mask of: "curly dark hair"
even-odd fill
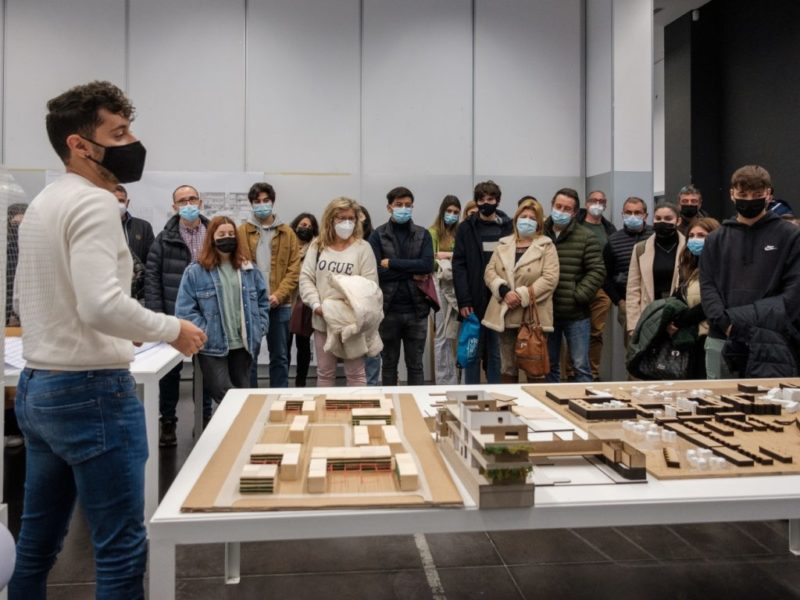
[[[77,134],[89,138],[93,138],[95,129],[103,122],[98,111],[103,108],[114,114],[118,114],[130,120],[134,118],[135,110],[132,104],[119,87],[107,81],[94,81],[87,84],[76,86],[47,102],[46,126],[49,139],[55,151],[64,163],[68,162],[70,153],[66,140],[69,135]]]
[[[307,212],[303,212],[296,216],[291,222],[290,226],[293,231],[296,231],[301,220],[305,218],[309,219],[312,225],[312,231],[313,237],[317,237],[319,234],[319,226],[316,217],[312,214]]]

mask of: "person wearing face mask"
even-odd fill
[[[282,222],[275,211],[276,194],[273,186],[263,181],[252,185],[247,195],[252,208],[252,215],[239,227],[239,233],[245,241],[244,256],[255,263],[268,285],[270,307],[270,324],[266,335],[269,354],[269,388],[288,388],[289,359],[288,348],[289,327],[292,297],[297,288],[301,261],[297,236],[290,226]],[[252,365],[251,387],[258,387],[258,355],[262,340],[258,340],[257,352]]]
[[[296,364],[295,387],[306,387],[307,379],[311,356],[310,337],[290,332],[287,345],[290,356],[293,339],[296,345]],[[319,228],[316,217],[310,213],[301,213],[292,221],[291,226],[298,239],[298,245],[301,264],[313,239],[319,235]],[[299,296],[299,288],[292,295],[291,303],[295,303]]]
[[[317,386],[322,387],[332,387],[335,383],[337,356],[325,349],[328,331],[323,308],[323,301],[338,294],[331,284],[334,275],[352,276],[356,275],[379,283],[375,255],[369,243],[362,239],[362,224],[359,218],[359,205],[350,198],[340,197],[331,201],[326,208],[321,220],[319,236],[311,243],[300,271],[299,288],[301,300],[314,311],[312,320],[317,366]],[[347,386],[363,386],[366,382],[363,357],[343,359]]]
[[[13,574],[8,587],[10,599],[38,600],[46,596],[48,575],[60,551],[77,503],[81,506],[91,533],[96,575],[96,598],[144,599],[143,579],[147,556],[147,534],[144,522],[144,480],[148,449],[144,410],[129,368],[134,358],[134,342],[167,341],[184,354],[195,354],[205,342],[205,334],[192,323],[146,309],[128,295],[133,263],[120,226],[114,185],[139,180],[144,169],[145,151],[129,127],[135,109],[120,88],[104,80],[74,87],[47,102],[47,137],[67,170],[32,200],[19,231],[19,259],[16,277],[25,364],[17,385],[16,410],[26,443],[24,501]]]
[[[384,318],[380,326],[380,336],[384,345],[382,355],[382,384],[391,386],[398,385],[398,367],[402,342],[407,374],[407,385],[422,385],[424,381],[422,359],[428,326],[428,318],[431,306],[428,298],[418,287],[417,282],[432,278],[434,266],[434,255],[431,234],[424,228],[413,223],[412,215],[414,203],[413,193],[406,187],[397,187],[387,192],[387,208],[390,218],[386,223],[377,227],[368,238],[374,251],[383,298]]]
[[[699,189],[690,184],[681,188],[678,194],[678,205],[680,210],[681,222],[678,227],[679,232],[686,236],[689,229],[697,219],[704,218],[710,216],[702,208],[702,195]]]
[[[706,379],[707,375],[705,364],[705,352],[704,348],[708,332],[708,324],[706,320],[701,301],[701,293],[699,277],[699,264],[705,241],[708,235],[720,227],[720,223],[711,217],[697,219],[688,232],[686,245],[680,256],[679,273],[679,285],[674,296],[683,301],[688,308],[677,314],[667,328],[668,335],[674,336],[682,329],[697,327],[697,331],[695,348],[691,355],[692,359],[689,377],[693,379]]]
[[[671,202],[661,201],[656,205],[654,213],[654,235],[636,245],[632,253],[626,289],[627,329],[629,337],[633,333],[644,309],[653,301],[673,295],[679,284],[679,258],[685,247],[685,237],[677,230],[681,220],[679,207]]]
[[[473,196],[477,211],[460,225],[457,231],[452,261],[454,289],[459,309],[459,318],[464,319],[474,312],[479,321],[483,318],[491,295],[484,281],[485,269],[500,239],[513,233],[513,222],[506,214],[498,209],[501,198],[501,188],[494,182],[490,180],[475,185]],[[480,384],[480,370],[482,361],[488,383],[500,383],[501,364],[498,333],[481,326],[479,338],[479,359],[464,369],[465,384]]]
[[[798,351],[800,343],[800,229],[766,209],[768,191],[772,186],[770,174],[762,166],[748,165],[733,172],[729,194],[737,213],[736,217],[724,221],[721,227],[706,239],[700,264],[702,304],[709,323],[706,358],[709,378],[725,377],[734,374],[740,377],[787,377],[800,375]]]
[[[121,222],[128,246],[132,253],[142,264],[146,263],[148,254],[151,246],[154,240],[154,233],[152,227],[149,222],[143,219],[132,216],[129,211],[130,201],[126,188],[120,184],[117,184],[113,192],[118,201],[121,218]]]
[[[576,220],[580,205],[579,195],[574,189],[564,188],[557,191],[552,199],[551,212],[543,227],[545,234],[554,242],[559,259],[560,272],[558,285],[554,294],[553,305],[554,331],[548,338],[548,348],[551,370],[546,379],[551,382],[560,382],[560,359],[562,338],[566,338],[570,357],[575,374],[575,381],[586,382],[593,381],[589,357],[590,331],[590,306],[605,278],[605,269],[602,258],[602,251],[595,235]]]
[[[590,321],[591,325],[589,355],[593,378],[596,382],[600,379],[599,370],[602,357],[603,337],[607,316],[611,308],[612,302],[602,286],[597,292],[590,305]],[[604,252],[609,236],[616,232],[616,227],[602,215],[607,208],[607,199],[605,193],[600,190],[594,190],[587,196],[586,207],[579,210],[577,221],[591,231],[596,237]]]
[[[268,329],[271,316],[267,288],[261,272],[249,261],[243,257],[234,221],[225,216],[215,216],[208,225],[206,237],[197,261],[189,266],[183,274],[176,302],[176,316],[191,321],[205,332],[208,338],[198,357],[198,362],[203,375],[204,386],[214,402],[220,403],[229,389],[250,387],[250,366],[257,356],[261,337]]]
[[[434,375],[436,384],[457,385],[459,380],[456,364],[456,343],[458,332],[458,308],[453,285],[452,268],[452,257],[455,244],[455,235],[459,224],[461,209],[460,199],[453,195],[446,195],[441,203],[436,220],[428,229],[432,239],[434,256],[436,260],[436,271],[435,282],[441,309],[434,313]]]
[[[184,271],[191,264],[196,262],[205,239],[208,219],[201,214],[202,201],[196,188],[190,185],[179,185],[172,194],[172,208],[175,213],[167,222],[152,244],[147,259],[145,274],[145,306],[151,310],[169,315],[174,315],[178,291]],[[159,396],[160,424],[159,447],[172,447],[177,445],[177,416],[176,409],[180,393],[180,377],[183,364],[182,360],[159,381]],[[212,406],[207,393],[204,398],[204,423],[211,418]]]
[[[559,281],[559,261],[555,246],[550,238],[543,234],[543,209],[537,201],[530,199],[519,205],[514,216],[514,233],[501,239],[486,268],[484,277],[486,285],[492,293],[482,324],[500,334],[501,364],[501,382],[506,383],[519,383],[519,368],[516,361],[515,348],[518,331],[527,307],[534,301],[542,327],[545,332],[553,332],[553,293]]]
[[[624,333],[624,346],[628,347],[629,338],[627,328],[626,303],[626,291],[631,257],[635,245],[640,242],[650,237],[653,233],[652,227],[647,224],[647,205],[643,199],[631,196],[625,200],[622,211],[623,221],[623,228],[609,236],[608,241],[603,250],[603,256],[606,269],[606,277],[602,287],[614,305],[618,306],[618,314],[617,319]]]

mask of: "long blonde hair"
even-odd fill
[[[352,238],[357,240],[363,238],[363,232],[362,223],[359,218],[360,211],[360,207],[355,200],[345,197],[339,197],[332,200],[325,209],[320,224],[320,231],[317,241],[318,249],[320,252],[337,241],[337,236],[335,231],[334,220],[338,212],[342,210],[352,209],[354,213],[355,227]]]

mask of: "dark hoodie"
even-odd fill
[[[700,274],[702,305],[710,325],[709,336],[719,339],[726,339],[725,332],[732,321],[727,309],[750,305],[765,298],[779,297],[783,302],[787,322],[793,322],[800,318],[800,229],[770,212],[750,227],[734,219],[725,220],[719,229],[711,233],[706,240],[700,259]]]
[[[513,222],[504,212],[496,210],[496,219],[497,236],[493,241],[481,236],[483,224],[479,222],[480,214],[475,213],[463,222],[457,230],[452,265],[454,286],[459,309],[471,306],[479,320],[483,318],[489,298],[490,292],[484,281],[484,272],[493,251],[493,247],[500,238],[509,235],[513,232]]]

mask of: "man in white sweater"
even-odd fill
[[[191,323],[145,309],[129,295],[133,262],[119,223],[118,201],[112,193],[115,185],[140,179],[146,151],[129,129],[133,108],[120,89],[107,82],[94,82],[71,89],[48,102],[47,129],[51,143],[66,167],[67,173],[45,189],[32,201],[20,232],[17,283],[26,367],[20,376],[15,407],[27,445],[24,507],[15,570],[9,586],[10,598],[45,599],[47,575],[62,544],[76,500],[80,499],[90,526],[96,563],[98,598],[143,598],[143,576],[146,560],[146,533],[144,525],[144,470],[147,454],[144,412],[128,368],[133,358],[133,341],[167,341],[186,355],[199,351],[206,335]]]

